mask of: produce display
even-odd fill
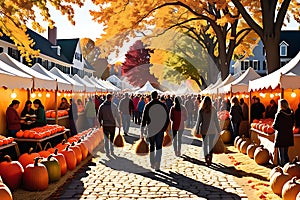
[[[229,119],[230,115],[230,113],[226,110],[222,110],[224,111],[219,111],[217,114],[217,115],[220,120],[224,120]]]
[[[47,110],[46,113],[46,118],[55,118],[55,116],[56,112],[53,110]],[[66,110],[58,110],[57,112],[58,117],[68,116],[66,115],[68,115],[68,111]]]
[[[47,137],[48,137],[57,133],[61,132],[65,130],[65,128],[64,126],[56,125],[45,125],[47,126],[33,128],[33,129],[23,131],[21,130],[16,133],[16,137],[19,138],[28,138],[41,139]]]
[[[251,122],[251,128],[253,128],[263,132],[267,134],[273,134],[275,131],[272,126],[272,125],[274,121],[274,119],[269,118],[267,119],[259,119],[261,120],[254,119],[252,124]]]
[[[11,143],[15,140],[14,139],[13,137],[7,137],[0,135],[0,146],[6,145]]]
[[[0,196],[2,200],[12,200],[13,198],[10,190],[2,181],[1,176],[0,178]]]

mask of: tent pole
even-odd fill
[[[30,89],[27,89],[27,100],[30,100]]]
[[[251,123],[251,102],[252,96],[252,92],[251,90],[249,94],[248,107],[248,121],[250,125]]]
[[[56,80],[56,84],[55,97],[55,123],[58,124],[58,84]]]
[[[285,98],[284,97],[284,88],[281,88],[281,99]]]

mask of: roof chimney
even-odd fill
[[[53,45],[57,45],[57,27],[53,26],[52,30],[49,26],[48,29],[48,39]]]

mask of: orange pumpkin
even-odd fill
[[[86,159],[87,156],[89,152],[88,153],[88,149],[80,139],[78,142],[78,143],[81,150],[82,156],[82,160]]]
[[[82,160],[82,153],[80,147],[73,142],[69,148],[73,150],[75,154],[76,158],[76,164],[78,165]]]
[[[241,153],[246,154],[247,152],[247,148],[251,143],[250,139],[249,138],[245,138],[245,139],[242,143],[241,141],[240,148]]]
[[[56,116],[56,115],[55,111],[53,111],[50,116],[52,117],[50,118],[55,118]]]
[[[252,160],[254,157],[254,153],[256,149],[258,146],[259,145],[254,144],[250,144],[247,148],[247,154]]]
[[[25,153],[20,156],[18,160],[20,162],[24,169],[25,169],[25,168],[28,164],[32,164],[34,163],[34,159],[40,156],[38,153],[32,153],[33,149],[34,148],[30,148],[28,153]]]
[[[66,147],[70,144],[65,141],[67,140],[63,140],[62,142],[57,145],[56,146],[56,147],[58,150],[60,152],[66,148]]]
[[[282,191],[282,196],[283,200],[296,200],[296,198],[298,194],[300,191],[300,184],[296,177],[293,177],[293,178],[284,184]]]
[[[1,177],[0,178],[0,194],[1,200],[11,200],[13,199],[12,196],[10,189],[3,183]]]
[[[285,183],[291,179],[291,176],[289,174],[285,174],[281,168],[280,167],[276,167],[278,168],[275,168],[275,172],[271,178],[270,181],[272,191],[276,194],[280,196],[281,196],[282,192],[282,189]]]
[[[39,163],[40,157],[35,158],[35,159],[33,164],[29,164],[24,170],[23,181],[23,185],[25,189],[32,191],[42,191],[46,189],[47,189],[49,180],[47,169],[44,164]]]
[[[3,180],[10,189],[13,190],[19,187],[20,186],[24,170],[21,164],[17,161],[12,161],[11,157],[9,155],[5,155],[4,157],[5,161],[1,162],[0,165],[0,175],[3,179]]]
[[[298,156],[296,156],[294,160],[291,162],[285,164],[283,168],[283,170],[286,174],[287,173],[293,177],[295,177],[300,178],[300,166]]]
[[[17,138],[22,138],[24,134],[25,133],[21,130],[17,132],[16,135]]]
[[[262,147],[264,146],[259,146],[261,147],[257,147],[254,153],[254,159],[256,163],[262,165],[268,163],[270,158],[269,151],[266,149]]]
[[[55,152],[51,155],[53,155],[53,157],[57,159],[59,163],[61,171],[61,176],[65,175],[67,171],[67,165],[65,157],[62,153],[58,153],[58,149],[55,149]]]
[[[44,150],[43,150],[39,152],[38,152],[40,156],[44,158],[48,158],[51,153],[47,150],[46,150],[49,145],[51,148],[51,143],[49,142],[47,142],[44,148]]]
[[[67,165],[67,168],[70,170],[72,170],[76,168],[77,160],[76,161],[76,156],[73,150],[69,148],[70,146],[69,144],[65,149],[60,152],[65,156],[65,157]]]

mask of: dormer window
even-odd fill
[[[61,54],[61,47],[57,45],[58,46],[51,46],[51,48],[56,49],[56,53],[59,57]]]
[[[289,45],[284,41],[283,40],[280,44],[280,56],[287,56],[287,48]]]

